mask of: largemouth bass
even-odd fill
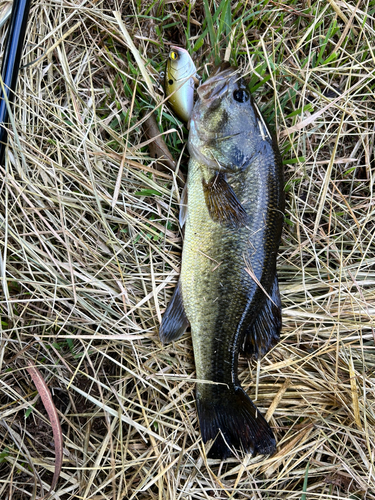
[[[192,113],[188,145],[191,158],[189,162],[185,201],[181,219],[186,225],[180,279],[162,320],[159,336],[164,343],[179,339],[190,323],[192,336],[197,379],[196,400],[203,442],[214,440],[210,453],[213,457],[225,458],[235,450],[255,454],[269,454],[275,450],[275,438],[269,425],[241,387],[238,377],[238,357],[240,352],[255,358],[262,356],[278,341],[281,327],[281,304],[276,269],[276,258],[281,236],[284,206],[283,173],[279,151],[242,80],[232,67],[219,70],[198,89],[199,98]]]
[[[165,80],[164,84],[166,95],[169,97],[168,101],[171,108],[179,119],[186,122],[190,119],[194,103],[194,80],[196,73],[196,68],[187,50],[182,48],[173,46],[170,51],[166,66],[165,75]]]

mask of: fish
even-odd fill
[[[203,443],[211,442],[209,457],[224,459],[233,454],[273,454],[277,445],[272,429],[241,386],[238,375],[238,359],[240,353],[258,360],[279,341],[281,326],[281,302],[276,265],[276,260],[281,237],[284,215],[284,187],[282,161],[276,141],[255,104],[244,80],[233,67],[220,67],[198,90],[198,99],[191,114],[188,147],[190,155],[181,219],[185,226],[180,277],[171,300],[163,315],[158,335],[164,344],[179,339],[190,325],[196,371],[196,402]]]
[[[194,79],[197,72],[196,68],[187,50],[179,47],[172,46],[166,65],[164,86],[169,105],[172,110],[181,121],[188,122],[192,112],[194,104],[194,94],[195,86]]]

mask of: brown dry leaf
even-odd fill
[[[165,169],[165,165],[169,167],[170,169],[175,170],[176,164],[165,142],[162,134],[161,134],[154,114],[152,114],[144,121],[143,128],[145,133],[149,140],[147,141],[149,148],[151,157],[157,159],[156,165],[158,169]]]
[[[55,451],[55,468],[49,492],[48,491],[47,496],[55,489],[61,472],[63,457],[63,436],[60,422],[55,405],[54,405],[50,391],[40,372],[32,362],[28,360],[27,363],[27,370],[31,377],[37,389],[50,420],[53,432]]]

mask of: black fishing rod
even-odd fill
[[[12,109],[14,100],[20,62],[23,50],[24,41],[30,6],[32,0],[14,0],[13,5],[2,64],[1,75],[2,81],[0,85],[0,165],[3,166],[7,141],[7,132],[6,128],[9,122],[9,108]]]

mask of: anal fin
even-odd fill
[[[184,308],[180,284],[180,280],[179,280],[173,294],[172,298],[167,307],[162,318],[162,322],[159,331],[159,337],[164,344],[176,340],[182,336],[189,325]]]
[[[275,276],[274,282],[270,294],[261,310],[255,320],[251,322],[251,326],[246,330],[240,352],[245,355],[257,359],[266,354],[279,340],[282,323],[281,306],[281,301],[277,276]]]
[[[219,173],[208,182],[204,180],[202,181],[204,194],[207,207],[211,217],[214,221],[224,225],[229,225],[235,227],[246,225],[248,221],[248,216],[244,208],[237,198],[233,189],[227,181],[223,173]]]

